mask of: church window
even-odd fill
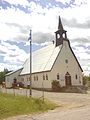
[[[35,82],[36,78],[34,75],[34,80]]]
[[[63,34],[63,38],[65,38],[65,34]]]
[[[59,72],[57,75],[57,80],[59,80]]]
[[[59,39],[60,38],[60,34],[57,34],[57,38]]]
[[[68,59],[67,60],[66,58],[65,63],[68,63]]]
[[[43,80],[45,80],[45,76],[43,74]]]
[[[76,80],[77,78],[77,73],[75,76]]]
[[[48,75],[46,73],[46,80],[48,80]]]
[[[37,74],[36,79],[38,82],[38,76]]]

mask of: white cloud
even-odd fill
[[[57,16],[60,15],[62,16],[60,17],[66,19],[70,20],[70,19],[74,18],[80,23],[86,22],[85,21],[90,19],[89,10],[90,9],[87,4],[85,4],[79,7],[78,6],[70,8],[64,9],[58,8],[60,7],[53,7],[48,10],[47,8],[41,8],[43,7],[39,5],[34,2],[32,2],[28,4],[28,6],[31,5],[30,10],[33,12],[29,14],[28,12],[26,15],[26,13],[18,9],[15,10],[15,8],[9,8],[6,10],[1,9],[0,12],[0,26],[3,26],[0,29],[1,36],[0,37],[0,38],[4,39],[9,38],[7,39],[11,39],[15,38],[15,36],[23,35],[20,30],[20,29],[15,26],[8,26],[4,23],[15,23],[19,25],[21,25],[22,29],[24,26],[28,26],[32,27],[33,32],[41,32],[41,31],[45,33],[50,32],[54,34],[55,30],[57,30],[57,21],[58,23]],[[82,38],[85,34],[86,36],[89,32],[89,30],[80,30],[75,29],[67,28],[69,36],[69,38],[71,34],[72,37],[71,38],[74,38],[76,35],[77,37],[81,35],[82,35]],[[79,34],[80,32],[78,31],[82,31],[82,34]],[[8,35],[7,33],[8,31]],[[74,33],[71,33],[72,32]],[[78,36],[77,35],[78,33]]]
[[[57,0],[55,1],[60,2],[64,4],[66,3],[70,3],[71,0]]]
[[[7,63],[8,64],[4,63],[0,63],[0,71],[3,71],[5,67],[6,68],[9,70],[16,70],[22,67],[23,66],[19,66],[14,64],[11,65]]]
[[[1,20],[0,18],[0,23],[5,23],[3,24],[8,23],[16,23],[20,25],[28,25],[26,24],[30,23],[30,18],[29,14],[24,14],[26,13],[18,9],[16,11],[15,8],[11,7],[13,8],[9,8],[5,10],[3,9],[0,10],[0,16]]]
[[[3,40],[9,40],[10,39],[11,40],[16,36],[18,35],[19,31],[16,27],[11,27],[6,25],[2,23],[0,23],[0,39]]]
[[[77,7],[79,6],[72,8],[64,9],[62,12],[61,16],[66,19],[69,20],[73,19],[74,17],[77,21],[77,22],[81,23],[85,22],[88,18],[90,16],[88,12],[90,9],[89,7],[88,9],[86,5],[82,5],[81,7]]]
[[[29,4],[27,0],[2,0],[2,2],[6,1],[7,2],[10,4],[19,5],[25,6]]]
[[[90,50],[88,48],[84,48],[84,46],[87,46],[87,43],[83,44],[85,45],[78,43],[76,40],[76,42],[71,44],[71,45],[73,48],[73,50],[80,64],[81,65],[85,75],[89,75],[90,73],[90,54],[87,53],[90,52]],[[90,45],[89,43],[88,46]]]
[[[88,0],[75,0],[74,4],[76,5],[80,5],[79,6],[83,4],[86,4],[90,1]]]
[[[0,39],[5,40],[11,39],[9,40],[11,40],[17,37],[17,36],[21,36],[19,35],[23,36],[22,32],[21,34],[20,31],[21,33],[20,29],[24,28],[26,26],[28,26],[27,32],[28,30],[29,32],[29,25],[31,29],[32,27],[33,32],[41,32],[39,31],[46,32],[50,32],[50,29],[52,33],[52,31],[55,26],[56,17],[53,16],[53,14],[50,18],[52,19],[52,21],[48,20],[48,17],[51,15],[52,11],[55,15],[55,11],[54,13],[52,8],[48,13],[48,9],[44,9],[46,10],[44,11],[42,7],[38,6],[34,11],[31,15],[27,14],[24,12],[18,9],[16,10],[13,8],[8,8],[8,10],[5,10],[1,9],[0,12],[0,27],[1,25],[0,30],[1,36],[0,34]],[[21,28],[18,27],[14,25],[15,26],[7,25],[6,23],[12,24],[16,24],[20,25]],[[46,14],[45,16],[41,14],[36,13],[39,12],[42,11],[43,14],[45,12]]]
[[[82,29],[78,28],[80,29],[74,28],[66,28],[67,32],[67,35],[69,39],[82,38],[88,38],[90,30],[90,29]],[[78,39],[78,41],[79,41],[79,40]]]
[[[2,40],[0,47],[0,52],[2,49],[2,54],[3,52],[2,56],[4,57],[4,62],[8,62],[10,64],[22,64],[28,56],[28,55],[24,50],[19,48],[18,46],[9,44],[10,43],[4,42]]]
[[[25,35],[23,32],[22,34],[20,30],[24,28],[25,30],[25,28],[23,27],[28,26],[30,25],[30,21],[28,20],[30,20],[30,16],[26,14],[18,9],[16,12],[14,8],[9,9],[11,8],[8,8],[8,10],[5,10],[1,9],[0,12],[0,39],[3,40],[12,40],[17,37],[20,36],[25,36]],[[13,25],[15,24],[19,25],[20,26]],[[12,25],[10,25],[11,23]]]

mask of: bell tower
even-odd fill
[[[56,46],[58,46],[62,44],[63,44],[63,40],[68,41],[66,32],[68,32],[64,30],[63,27],[60,16],[59,17],[58,29],[55,33],[56,37]]]

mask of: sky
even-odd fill
[[[54,40],[55,40],[55,31],[57,31],[58,27],[58,16],[60,15],[64,29],[67,31],[67,36],[70,41],[71,46],[82,68],[85,75],[89,75],[90,73],[90,0],[0,0],[0,71],[3,71],[5,67],[9,70],[15,70],[21,67],[26,59],[28,58],[29,54],[29,42],[28,40],[30,29],[32,30],[32,37],[33,51],[34,51],[49,44],[50,43]]]

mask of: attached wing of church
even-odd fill
[[[59,17],[58,29],[55,33],[56,40],[51,44],[36,51],[32,53],[32,74],[31,78],[32,82],[32,87],[35,88],[41,88],[43,87],[47,89],[51,89],[52,87],[52,83],[54,80],[59,81],[61,87],[66,86],[73,86],[82,85],[82,73],[83,71],[72,49],[70,45],[70,43],[67,37],[67,34],[63,27],[60,16]],[[18,70],[6,75],[6,87],[11,87],[12,84],[15,77],[18,81],[19,81],[23,83],[26,88],[28,84],[29,86],[30,80],[30,59],[27,59],[24,64],[22,68],[23,69]]]

